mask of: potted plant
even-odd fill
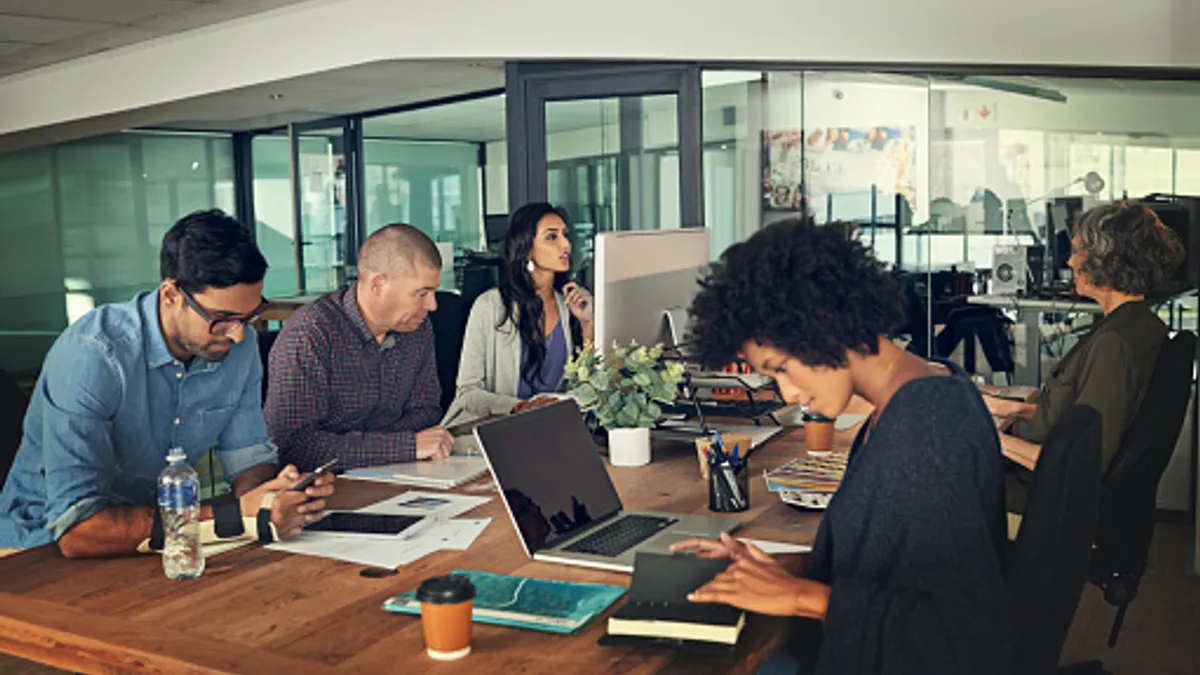
[[[607,355],[601,355],[591,343],[586,345],[566,364],[565,375],[569,392],[576,398],[583,409],[592,413],[601,427],[607,430],[610,462],[618,466],[640,466],[650,462],[650,430],[661,415],[661,404],[669,404],[675,400],[684,369],[683,364],[676,361],[664,359],[662,344],[648,347],[633,341],[627,348],[614,343]]]

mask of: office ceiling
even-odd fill
[[[9,75],[93,54],[302,2],[308,0],[0,0],[0,77]]]
[[[504,87],[504,68],[502,62],[435,61],[385,61],[339,69],[158,106],[152,111],[156,120],[150,125],[191,130],[240,131],[255,130],[437,99]],[[438,108],[432,117],[436,119],[459,107]],[[481,119],[489,118],[489,114],[479,113]]]

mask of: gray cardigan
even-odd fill
[[[502,324],[505,312],[499,289],[494,288],[480,295],[475,301],[468,317],[456,384],[456,395],[443,420],[443,425],[448,426],[484,417],[509,414],[519,401],[520,369],[522,350],[521,339],[516,324],[511,321]],[[574,354],[573,340],[568,326],[571,315],[562,294],[555,293],[560,320],[565,322],[563,332],[569,356]]]

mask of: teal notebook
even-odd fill
[[[615,602],[627,590],[623,587],[606,585],[557,581],[457,569],[452,573],[468,576],[476,590],[472,621],[488,624],[526,628],[560,634],[574,633]],[[420,614],[420,604],[415,600],[416,591],[410,591],[393,597],[384,603],[383,609],[397,613]]]

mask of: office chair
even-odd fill
[[[981,347],[990,371],[1006,373],[1010,383],[1015,370],[1015,362],[1008,329],[1010,323],[998,309],[991,307],[967,306],[952,310],[947,317],[945,327],[935,340],[937,356],[948,358],[961,343],[964,347],[962,367],[965,371],[973,374],[977,372],[975,343]]]
[[[1099,663],[1090,663],[1059,670],[1058,661],[1085,584],[1097,520],[1100,488],[1101,418],[1096,409],[1077,405],[1069,408],[1048,435],[1035,470],[1019,533],[1007,553],[1006,573],[1012,605],[1013,649],[1009,672],[1015,675],[1049,675],[1053,673],[1104,673]]]
[[[1099,521],[1091,567],[1090,581],[1104,591],[1105,601],[1118,609],[1108,639],[1109,648],[1115,646],[1129,605],[1136,596],[1141,578],[1145,571],[1154,528],[1156,500],[1159,483],[1174,450],[1186,416],[1194,370],[1197,338],[1191,332],[1183,331],[1163,343],[1144,398],[1103,478],[1100,496]]]
[[[23,421],[29,401],[15,379],[8,373],[0,368],[0,488],[4,484],[13,463],[21,442]]]
[[[465,299],[457,293],[442,291],[436,291],[437,309],[430,314],[434,335],[436,360],[438,379],[441,389],[441,406],[444,414],[456,394],[456,381],[468,314],[468,305]]]
[[[262,392],[262,401],[265,402],[268,389],[269,371],[269,354],[279,334],[279,330],[264,330],[257,333],[257,343],[263,371],[261,388]]]

